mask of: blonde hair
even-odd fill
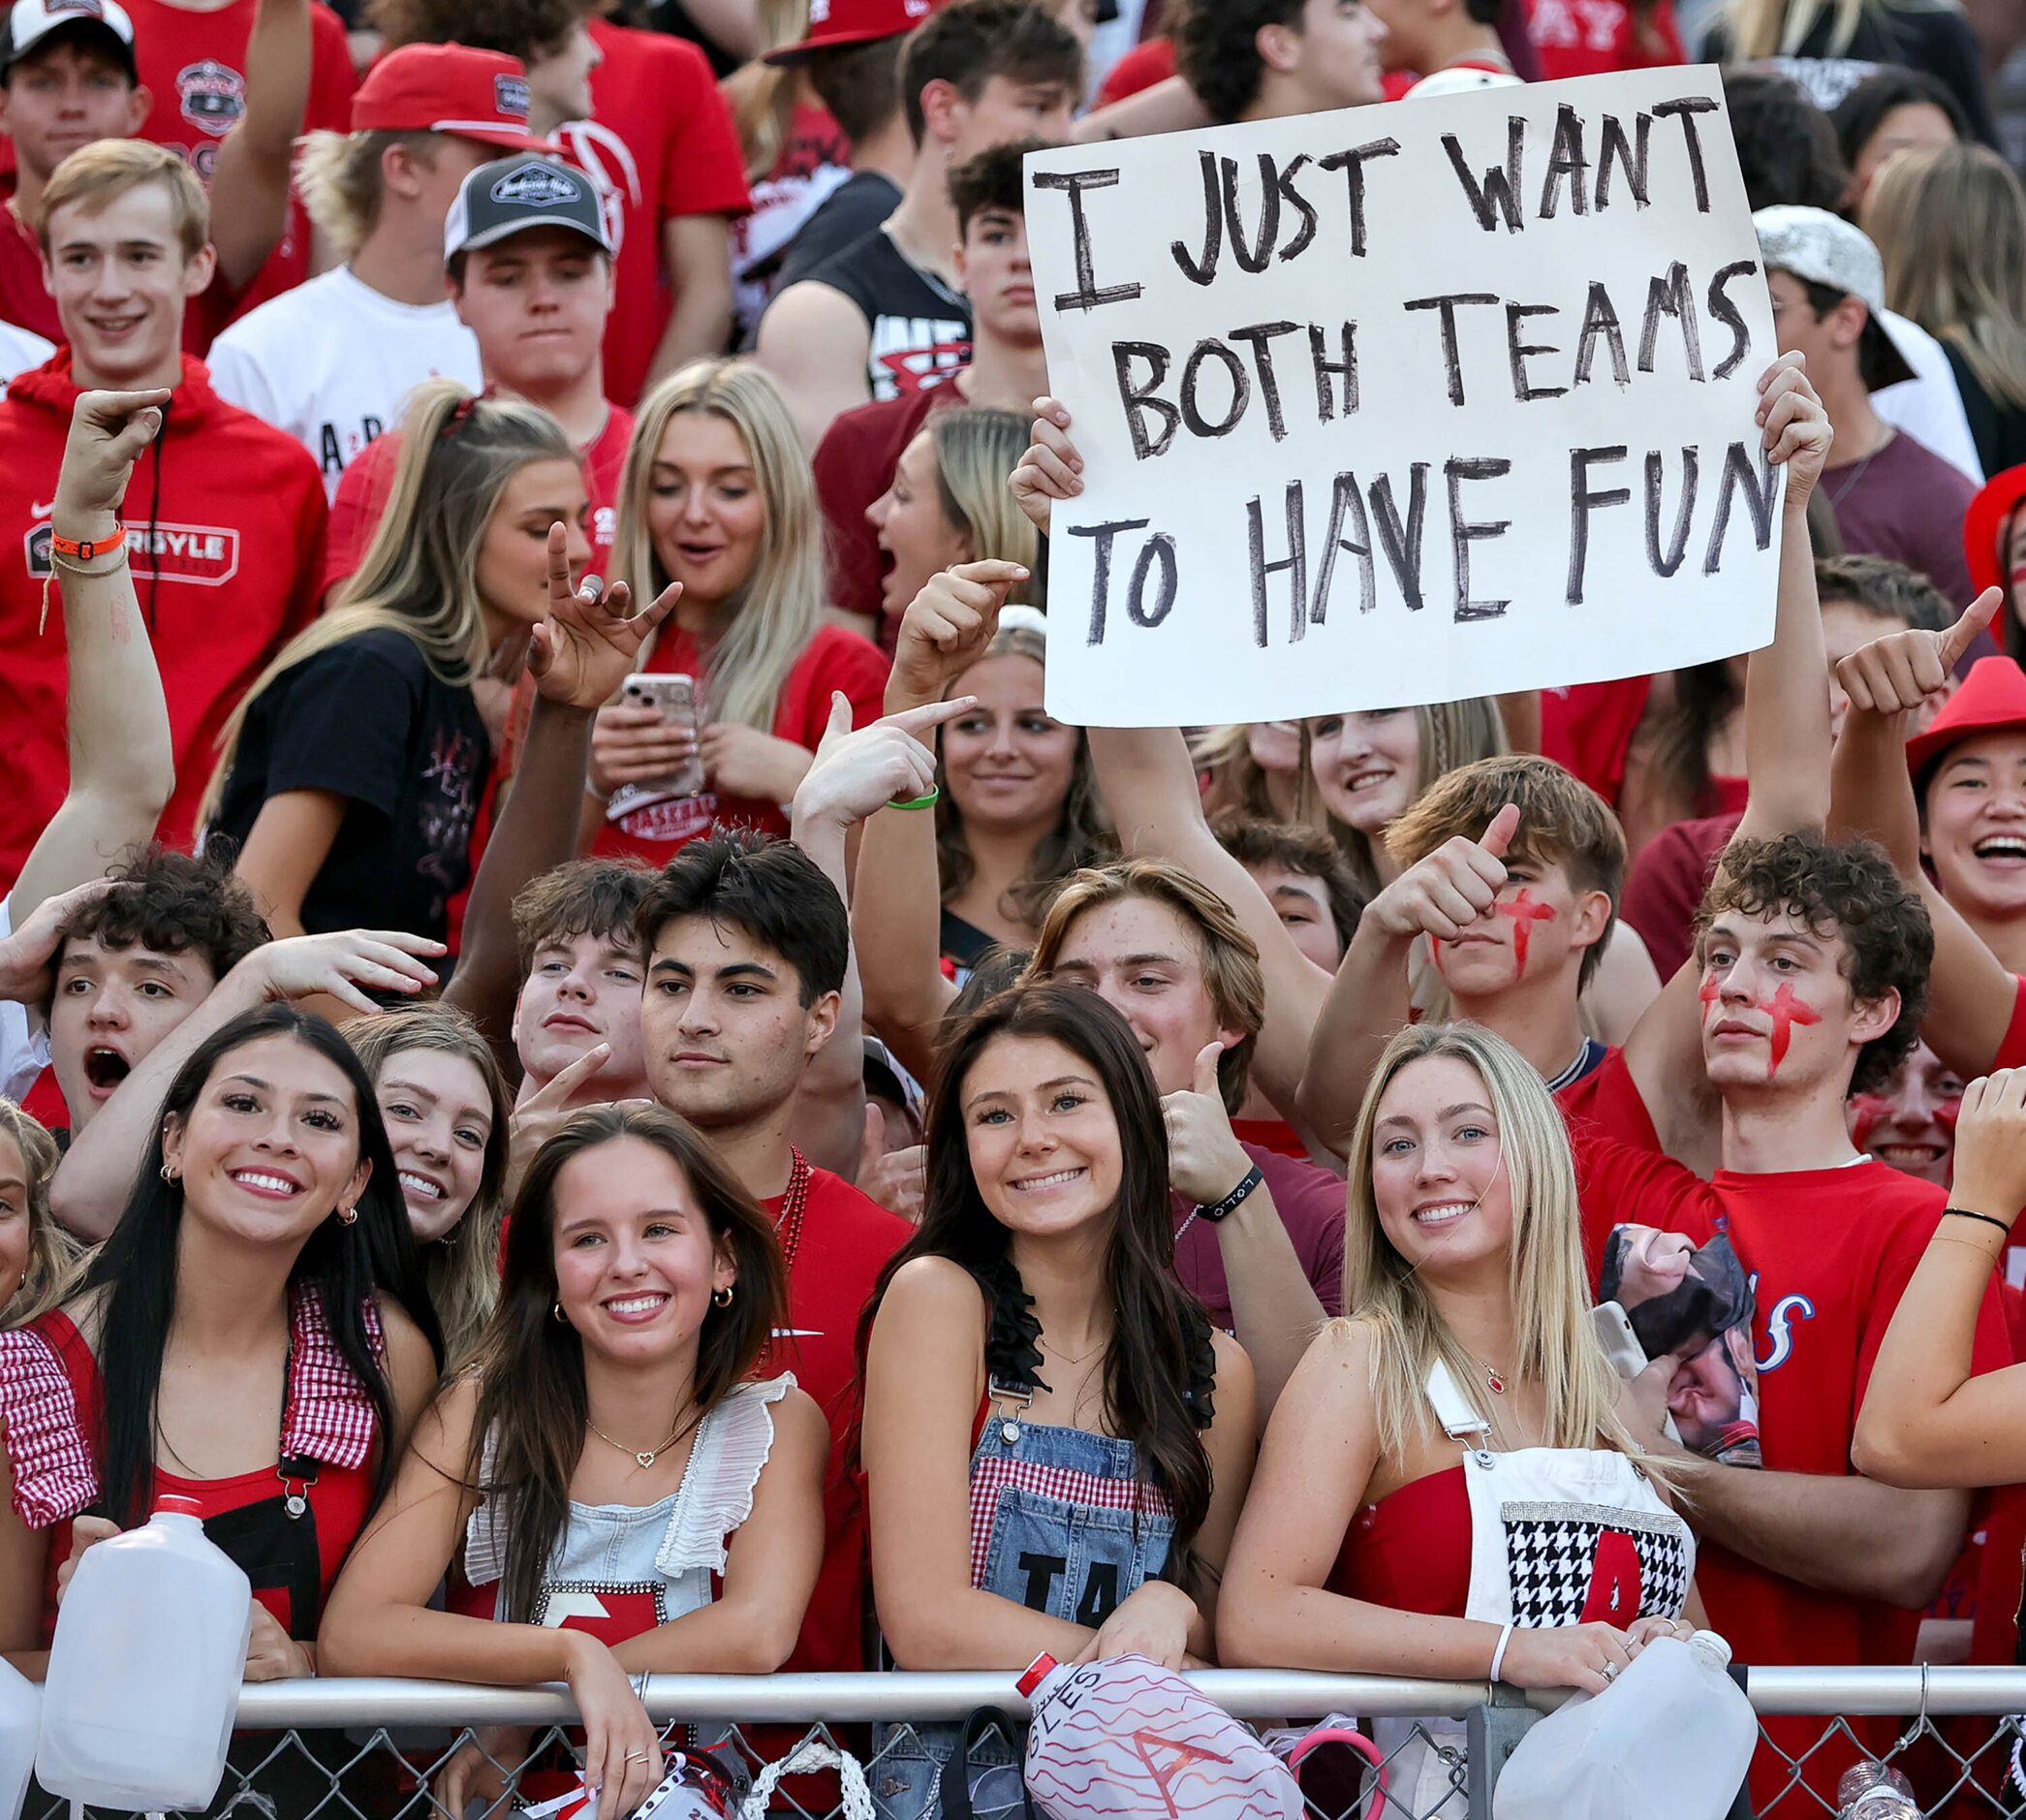
[[[929,423],[939,501],[946,521],[969,538],[974,559],[1018,562],[1029,570],[1030,580],[1008,590],[1009,603],[1031,603],[1039,545],[1037,529],[1015,504],[1009,482],[1030,440],[1030,424],[1014,413],[990,407],[938,412]]]
[[[51,174],[36,207],[33,225],[44,257],[50,256],[49,223],[57,209],[74,204],[95,215],[116,199],[147,182],[159,182],[168,190],[177,235],[186,264],[203,250],[209,237],[208,202],[201,182],[181,156],[149,141],[109,139],[83,145],[64,158]]]
[[[629,583],[636,602],[652,602],[671,579],[655,551],[647,520],[653,467],[670,422],[680,414],[715,415],[732,425],[744,442],[764,508],[763,537],[753,572],[730,605],[729,623],[705,662],[705,675],[700,679],[711,718],[770,732],[782,685],[821,624],[825,596],[821,521],[810,464],[777,386],[770,376],[747,361],[719,358],[694,361],[653,388],[639,407],[622,479],[614,573]]]
[[[322,130],[309,133],[298,143],[296,186],[314,225],[330,239],[346,260],[355,257],[377,224],[385,196],[383,155],[391,145],[402,145],[417,162],[434,168],[438,135],[425,131],[372,130],[349,133]]]
[[[731,112],[749,185],[770,176],[790,138],[802,84],[801,69],[776,67],[764,61],[764,53],[800,40],[807,32],[810,0],[758,0],[756,20],[759,42],[755,57],[724,78],[719,87]]]
[[[1510,749],[1503,721],[1493,697],[1414,706],[1418,736],[1417,774],[1410,805],[1449,771],[1481,759],[1505,755]],[[1371,839],[1325,809],[1326,826],[1351,863],[1357,883],[1369,899],[1383,885]],[[1301,722],[1301,773],[1313,777],[1311,721]]]
[[[1192,765],[1204,777],[1203,805],[1205,815],[1213,819],[1222,812],[1237,812],[1255,820],[1281,821],[1325,832],[1329,830],[1304,752],[1292,776],[1293,806],[1286,816],[1272,798],[1267,770],[1253,757],[1250,722],[1207,728],[1190,742]],[[1301,737],[1300,723],[1296,723],[1297,739]]]
[[[1656,1479],[1668,1476],[1634,1439],[1617,1415],[1618,1380],[1592,1331],[1575,1174],[1565,1122],[1540,1076],[1507,1041],[1473,1023],[1422,1023],[1400,1029],[1383,1052],[1365,1093],[1351,1145],[1342,1305],[1372,1334],[1370,1391],[1382,1447],[1390,1456],[1432,1434],[1425,1381],[1438,1359],[1447,1365],[1459,1391],[1488,1424],[1493,1418],[1481,1367],[1445,1324],[1418,1271],[1394,1248],[1380,1223],[1372,1182],[1372,1153],[1379,1107],[1389,1085],[1406,1067],[1428,1057],[1447,1057],[1468,1064],[1483,1083],[1495,1119],[1513,1211],[1509,1263],[1515,1342],[1512,1370],[1541,1385],[1545,1408],[1543,1446],[1580,1449],[1608,1448],[1632,1457]]]
[[[379,629],[396,629],[415,643],[434,675],[449,687],[468,686],[485,668],[489,643],[477,578],[479,553],[492,517],[513,477],[534,461],[578,459],[556,421],[532,405],[492,397],[476,398],[453,381],[438,378],[417,388],[402,421],[400,452],[382,517],[358,571],[328,612],[291,641],[266,668],[230,717],[220,737],[220,755],[200,811],[200,825],[215,819],[253,701],[294,666],[352,639]]]
[[[47,1189],[60,1157],[53,1136],[12,1099],[0,1097],[0,1134],[13,1139],[22,1158],[30,1237],[29,1259],[21,1285],[8,1302],[0,1305],[0,1331],[26,1325],[58,1304],[67,1296],[89,1254],[56,1222],[49,1208]]]
[[[1726,0],[1718,12],[1730,39],[1730,64],[1795,56],[1824,15],[1831,18],[1830,36],[1821,54],[1829,58],[1844,56],[1867,12],[1900,11],[1895,0]],[[1933,11],[1956,11],[1947,0]]]
[[[1265,1015],[1265,988],[1257,946],[1226,900],[1182,867],[1158,859],[1132,859],[1072,872],[1052,899],[1035,941],[1027,977],[1044,979],[1053,974],[1073,925],[1085,913],[1120,901],[1142,898],[1166,905],[1195,933],[1200,949],[1206,992],[1220,1028],[1240,1030],[1240,1041],[1225,1049],[1218,1064],[1219,1087],[1228,1111],[1235,1114],[1245,1101],[1249,1066]]]
[[[2001,404],[2026,406],[2026,190],[2000,155],[1977,143],[1903,149],[1886,161],[1865,196],[1859,223],[1877,244],[1885,264],[1886,304],[1953,347],[1985,392]]]
[[[453,1368],[474,1350],[500,1299],[499,1242],[504,1208],[512,1107],[497,1060],[472,1019],[452,1006],[432,1003],[348,1020],[342,1032],[376,1086],[388,1064],[397,1055],[417,1050],[444,1053],[469,1061],[481,1075],[493,1118],[478,1190],[455,1227],[442,1240],[421,1246],[429,1297],[443,1333],[445,1367]]]

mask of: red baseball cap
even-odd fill
[[[1977,661],[1967,677],[1926,729],[1906,743],[1907,761],[1917,790],[1924,781],[1924,774],[1955,745],[1973,737],[1989,733],[2026,730],[2026,674],[2012,658],[1993,655]]]
[[[524,63],[511,55],[453,44],[419,45],[400,47],[374,65],[352,99],[352,131],[425,131],[445,133],[515,151],[555,149],[533,136],[528,126],[529,91]]]
[[[915,29],[942,4],[942,0],[811,0],[808,28],[801,40],[767,52],[764,60],[775,66],[790,66],[803,62],[816,52],[903,35]]]
[[[2006,561],[1999,549],[1999,539],[2005,535],[2014,511],[2026,497],[2026,463],[1997,473],[1978,491],[1966,512],[1962,533],[1964,550],[1973,589],[1979,592],[1992,585],[2007,588]]]

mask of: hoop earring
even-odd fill
[[[733,1301],[734,1292],[732,1286],[727,1285],[713,1292],[711,1300],[715,1306],[722,1309],[731,1306]]]
[[[563,1310],[559,1301],[553,1302],[552,1311],[554,1320],[559,1324],[568,1325],[568,1319]]]
[[[165,1182],[174,1184],[179,1178],[178,1175],[166,1160],[160,1167],[161,1179]]]
[[[337,1218],[342,1225],[349,1227],[357,1223],[359,1216],[356,1206],[342,1205],[336,1208]]]

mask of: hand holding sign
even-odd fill
[[[1369,904],[1364,914],[1389,934],[1406,937],[1424,934],[1438,940],[1454,941],[1492,914],[1498,893],[1508,880],[1504,859],[1521,816],[1517,805],[1509,803],[1500,809],[1479,841],[1456,834],[1404,872]]]
[[[1082,459],[1068,435],[1072,418],[1067,408],[1053,397],[1044,396],[1034,401],[1035,418],[1031,427],[1033,441],[1011,476],[1010,486],[1020,511],[1045,535],[1050,527],[1053,501],[1070,499],[1082,491]]]
[[[950,682],[980,657],[997,630],[998,613],[1012,588],[1028,578],[1028,569],[1001,559],[965,563],[933,576],[906,611],[899,633],[888,695],[889,708],[903,697],[911,706],[940,700]]]
[[[1835,664],[1835,676],[1855,709],[1886,715],[1917,708],[1948,687],[1955,668],[1977,636],[1987,628],[2003,604],[2002,590],[1986,588],[1948,632],[1912,629],[1876,639]]]
[[[1834,437],[1823,405],[1805,375],[1805,356],[1796,352],[1784,355],[1760,377],[1761,400],[1757,414],[1769,464],[1788,467],[1786,508],[1791,514],[1802,511],[1819,479]]]

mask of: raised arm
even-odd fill
[[[729,343],[733,308],[729,222],[723,214],[701,213],[673,217],[662,226],[662,258],[676,298],[651,361],[646,382],[648,389],[692,361],[719,354]]]
[[[2026,1194],[2026,1071],[2007,1070],[1970,1083],[1957,1123],[1951,1208],[1964,1210],[1943,1217],[1899,1302],[1876,1360],[1856,1428],[1853,1455],[1859,1471],[1891,1484],[1909,1487],[1981,1487],[2015,1483],[2026,1477],[2026,1365],[1975,1376],[1974,1351],[1979,1313]]]
[[[833,693],[829,725],[815,761],[795,796],[790,837],[820,866],[848,906],[852,897],[845,853],[850,831],[890,802],[915,800],[934,789],[935,756],[919,737],[969,706],[971,698],[930,704],[852,731],[849,700],[840,692]],[[795,1111],[794,1135],[798,1147],[821,1166],[855,1180],[861,1157],[864,1120],[863,1053],[864,1006],[854,941],[835,1028],[804,1077]]]
[[[219,281],[235,293],[249,286],[284,234],[291,189],[294,144],[303,130],[312,77],[313,40],[309,0],[260,0],[247,47],[245,61],[245,111],[220,144],[210,184],[212,237],[217,254]]]
[[[853,901],[854,935],[864,991],[866,1020],[918,1080],[933,1082],[939,1025],[956,991],[939,966],[941,885],[934,818],[928,810],[882,806],[864,824]],[[888,717],[914,715],[941,701],[950,682],[982,655],[996,631],[998,613],[1011,588],[1028,576],[1021,565],[997,560],[966,564],[931,578],[903,618],[885,699]]]
[[[1480,841],[1456,835],[1405,871],[1367,905],[1317,1018],[1296,1102],[1302,1119],[1315,1136],[1340,1155],[1347,1154],[1367,1083],[1381,1052],[1410,1016],[1409,961],[1417,938],[1452,939],[1491,913],[1507,876],[1503,859],[1520,818],[1516,805],[1507,805],[1496,815]]]
[[[1946,692],[1956,663],[1999,610],[2002,594],[1987,588],[1948,633],[1909,630],[1875,641],[1838,662],[1837,678],[1850,700],[1834,754],[1831,828],[1838,835],[1872,837],[1886,848],[1904,880],[1919,889],[1934,926],[1935,946],[1922,1036],[1948,1066],[1968,1080],[1989,1069],[1997,1058],[2015,1007],[2019,984],[1975,930],[1933,886],[1920,860],[1918,807],[1904,747],[1914,713]]]
[[[520,984],[519,955],[512,921],[512,902],[531,880],[575,857],[592,723],[600,706],[616,694],[648,640],[678,601],[681,585],[671,585],[652,604],[634,614],[628,584],[615,582],[608,593],[593,577],[572,590],[564,526],[549,531],[547,547],[548,615],[531,635],[528,663],[538,693],[519,763],[472,886],[458,965],[445,998],[472,1015],[514,1078],[520,1068],[511,1034],[513,1008]]]
[[[62,804],[35,841],[10,894],[11,926],[20,930],[43,901],[97,878],[127,849],[149,839],[174,787],[173,747],[161,677],[123,548],[116,557],[59,563],[64,631],[68,653],[70,781]],[[51,520],[55,536],[83,543],[112,535],[135,462],[160,429],[167,390],[131,392],[87,392],[78,398],[55,487]]]
[[[446,953],[441,943],[399,931],[346,931],[270,941],[244,957],[180,1023],[157,1044],[73,1139],[49,1183],[49,1207],[60,1224],[91,1242],[107,1238],[122,1210],[156,1125],[169,1084],[198,1047],[235,1017],[271,1001],[329,997],[361,1016],[381,1010],[367,991],[417,994],[437,982],[428,961]]]
[[[1773,642],[1748,660],[1745,731],[1749,798],[1737,837],[1761,838],[1823,827],[1829,807],[1829,748],[1825,654],[1806,514],[1832,438],[1825,411],[1806,377],[1800,355],[1784,355],[1761,375],[1756,420],[1769,462],[1788,470],[1781,516],[1777,601]],[[1666,1149],[1699,1169],[1713,1166],[1719,1114],[1702,1063],[1698,972],[1692,960],[1669,981],[1625,1040],[1624,1056]]]

